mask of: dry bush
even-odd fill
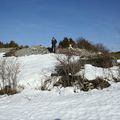
[[[17,93],[19,92],[15,89],[12,89],[8,87],[9,88],[6,87],[0,90],[0,95],[5,95],[3,94],[12,95]]]
[[[110,86],[110,85],[107,81],[100,78],[95,78],[97,79],[93,80],[90,81],[84,78],[85,77],[80,75],[76,76],[76,75],[77,72],[81,72],[80,71],[84,65],[84,64],[88,63],[92,64],[91,63],[96,66],[108,68],[109,67],[112,65],[111,56],[108,55],[110,54],[105,54],[105,53],[101,55],[96,56],[93,58],[84,59],[83,61],[80,59],[75,59],[75,56],[74,58],[72,53],[71,55],[71,51],[67,51],[66,54],[58,56],[56,58],[58,62],[58,63],[55,68],[56,73],[51,75],[54,76],[61,76],[61,78],[57,81],[55,82],[53,86],[58,86],[67,87],[71,86],[75,87],[80,90],[87,91],[91,90],[92,89],[102,89]]]
[[[60,63],[60,64],[56,66],[55,70],[57,73],[57,74],[61,76],[61,75],[64,76],[69,75],[73,75],[79,71],[80,71],[81,67],[80,62],[79,60],[75,61],[71,61],[67,60],[67,62],[62,59],[57,58],[57,59]],[[67,58],[66,57],[66,59],[67,59]]]
[[[68,54],[62,56],[60,55],[61,56],[57,55],[56,58],[58,62],[58,66],[57,64],[55,70],[56,71],[58,75],[66,75],[64,76],[69,75],[73,75],[81,69],[81,67],[79,59],[75,59],[71,54],[72,53],[68,53]]]
[[[91,51],[96,51],[96,47],[91,43],[87,40],[83,38],[81,38],[77,40],[77,47],[81,49],[85,49]]]
[[[77,76],[75,74],[81,70],[82,64],[80,60],[79,59],[77,60],[72,60],[72,56],[73,57],[71,54],[69,54],[64,57],[59,56],[59,57],[56,58],[59,64],[57,65],[55,70],[56,70],[57,75],[58,73],[58,77],[59,75],[62,76],[54,85],[55,86],[60,86],[60,85],[64,87],[74,86],[81,90],[86,91],[88,91],[92,89],[102,89],[110,86],[110,85],[107,81],[102,79],[103,78],[97,78],[94,80],[88,81],[90,80],[85,79],[83,75],[83,78],[81,75]],[[105,66],[103,67],[108,67],[109,65],[110,64],[105,65],[107,64],[103,64]],[[109,61],[106,58],[107,62]],[[102,67],[102,63],[101,64]],[[104,60],[103,62],[104,63]]]
[[[111,54],[100,54],[102,55],[91,56],[93,57],[88,57],[85,59],[81,59],[81,63],[82,65],[86,64],[90,64],[97,67],[107,68],[111,67],[116,64],[116,59],[114,59],[114,58],[109,55]]]
[[[112,67],[113,66],[113,62],[114,58],[113,59],[109,53],[102,53],[104,54],[100,55],[97,56],[99,61],[98,62],[100,66],[100,67],[107,68]]]
[[[99,43],[95,44],[95,45],[90,42],[87,40],[83,38],[81,38],[77,40],[77,44],[78,48],[84,49],[95,52],[108,53],[109,53],[109,49],[101,43]]]
[[[70,87],[71,86],[75,88],[74,91],[75,93],[77,89],[78,91],[78,89],[84,91],[88,91],[94,89],[102,89],[106,88],[110,86],[110,83],[107,81],[101,78],[97,78],[94,80],[89,80],[82,78],[84,77],[78,76],[69,76],[69,83],[66,83],[66,79],[65,76],[62,76],[53,86],[59,87],[58,86],[66,87]]]
[[[81,60],[80,59],[76,59],[70,54],[66,54],[68,55],[60,55],[59,57],[59,54],[56,58],[58,62],[58,63],[55,68],[56,73],[51,74],[51,79],[45,82],[44,85],[43,87],[42,85],[42,90],[46,90],[46,87],[48,90],[48,86],[52,84],[54,88],[55,87],[71,87],[71,85],[74,89],[75,87],[74,92],[75,92],[79,91],[77,90],[88,91],[94,89],[101,89],[106,88],[110,86],[109,82],[101,78],[97,78],[94,80],[90,80],[90,81],[84,78],[84,74],[83,76],[75,73],[81,72],[80,71],[82,66]],[[59,76],[61,77],[57,80],[56,81],[52,79],[54,76],[59,77]]]
[[[18,74],[20,71],[20,66],[16,58],[12,58],[8,59],[6,58],[2,58],[0,62],[0,88],[1,86],[0,90],[0,94],[12,94],[17,92],[17,78]]]
[[[109,49],[101,43],[99,43],[95,45],[96,49],[96,51],[98,51],[104,53],[109,53]]]
[[[74,80],[74,76],[73,78],[74,74],[75,74],[80,71],[81,67],[81,63],[80,63],[79,59],[75,59],[71,54],[72,53],[67,53],[66,55],[60,56],[58,55],[56,58],[58,62],[58,65],[56,65],[55,70],[58,75],[58,76],[62,76],[61,81],[62,79],[63,84],[62,84],[64,87],[71,86],[71,82]]]
[[[108,68],[113,66],[112,63],[112,58],[109,56],[104,55],[102,56],[98,56],[94,61],[95,66],[104,68]]]

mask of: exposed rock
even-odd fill
[[[14,48],[0,48],[0,53],[4,53],[8,52]]]
[[[48,49],[46,47],[40,46],[33,46],[35,47],[24,48],[16,51],[15,54],[17,56],[23,56],[28,55],[26,56],[34,54],[36,55],[37,54],[45,54],[49,53]]]
[[[95,80],[89,80],[91,81],[87,80],[83,81],[83,83],[81,84],[83,84],[81,88],[81,90],[86,91],[88,91],[92,89],[102,89],[106,88],[110,86],[110,83],[109,82],[105,80],[100,78],[96,78]]]
[[[6,52],[4,56],[6,57],[13,56],[19,56],[17,57],[22,56],[27,56],[35,54],[35,55],[38,54],[45,54],[49,53],[48,49],[46,47],[40,46],[33,46],[31,47],[19,49],[18,47],[18,49],[14,48],[15,49],[4,49],[6,48],[2,49]]]
[[[94,80],[90,80],[84,79],[80,76],[69,76],[69,80],[66,80],[68,79],[64,76],[60,76],[62,77],[54,84],[54,86],[58,86],[62,85],[63,87],[74,86],[75,86],[79,89],[83,91],[88,91],[94,89],[102,89],[106,88],[110,86],[110,83],[107,81],[101,78],[97,78]],[[55,76],[57,77],[57,74],[53,73],[55,74],[51,74],[51,78]]]
[[[82,58],[82,57],[85,58],[83,57],[88,57],[91,56],[89,57],[94,56],[96,55],[96,53],[88,51],[89,50],[76,48],[70,49],[65,49],[67,48],[63,49],[60,48],[56,50],[56,53],[67,54],[68,55],[69,54],[79,56]]]
[[[9,51],[4,54],[4,58],[5,57],[15,56],[16,49],[10,49]]]

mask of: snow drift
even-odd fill
[[[0,96],[0,119],[3,120],[58,120],[104,120],[108,119],[111,120],[119,120],[120,118],[120,83],[112,83],[111,81],[111,85],[110,87],[103,90],[98,90],[94,89],[94,90],[88,92],[84,92],[74,93],[72,88],[60,88],[62,89],[56,88],[49,92],[50,91],[44,91],[36,90],[35,88],[39,87],[41,85],[41,81],[44,81],[46,77],[49,77],[54,70],[54,68],[57,63],[56,59],[54,54],[47,54],[45,55],[35,55],[20,57],[18,57],[18,61],[20,62],[21,66],[21,71],[18,77],[18,85],[23,86],[24,86],[25,89],[20,93],[12,96],[8,96],[6,95]],[[112,67],[110,70],[110,74],[108,70],[109,69],[104,69],[95,67],[92,66],[87,64],[85,67],[85,77],[90,80],[94,79],[98,76],[108,77],[108,75],[111,79],[111,74],[112,72],[114,76],[117,76],[117,67]],[[2,57],[2,53],[0,56]]]

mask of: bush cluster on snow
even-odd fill
[[[3,94],[8,94],[8,95],[17,93],[17,78],[18,74],[20,71],[20,67],[18,62],[16,58],[9,58],[11,59],[2,58],[0,61],[0,92],[1,96]]]
[[[88,62],[83,62],[79,56],[73,56],[73,54],[71,54],[68,50],[68,53],[64,55],[56,55],[56,59],[58,62],[58,63],[55,67],[55,73],[53,73],[51,74],[51,78],[47,79],[44,83],[41,88],[41,90],[49,90],[54,87],[73,87],[73,88],[85,91],[88,91],[94,89],[102,89],[106,88],[110,86],[110,84],[106,79],[102,78],[99,77],[93,80],[90,80],[90,81],[84,77],[84,72],[81,74],[78,75],[76,74],[84,69],[84,65]],[[102,62],[101,60],[99,64],[98,62],[97,65],[95,64],[96,66],[101,63]],[[104,66],[105,68],[107,67],[108,69],[108,66]],[[108,63],[110,62],[108,61],[107,61]],[[95,60],[94,62],[96,62]],[[76,91],[75,89],[74,91]],[[104,61],[103,62],[104,64]],[[110,64],[111,66],[111,63]]]

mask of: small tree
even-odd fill
[[[76,47],[76,45],[75,41],[71,38],[64,37],[64,38],[61,42],[60,40],[59,47],[62,48],[68,48],[71,43],[72,47]]]
[[[4,46],[3,42],[0,41],[0,48],[3,48]]]
[[[15,48],[19,46],[18,45],[15,41],[11,40],[9,44],[10,49],[11,48]]]
[[[17,78],[18,74],[20,71],[20,66],[16,58],[12,58],[12,59],[3,58],[0,62],[0,78],[1,80],[0,84],[1,82],[1,87],[0,94],[13,94],[17,92]]]
[[[61,41],[60,40],[59,47],[64,48],[68,48],[70,43],[69,39],[66,37]]]

